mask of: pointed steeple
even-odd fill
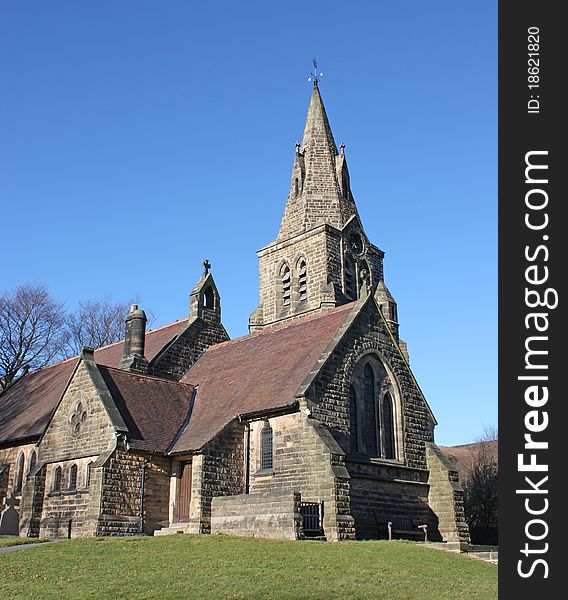
[[[349,186],[349,176],[343,148],[339,155],[320,92],[317,79],[315,79],[301,145],[296,145],[296,154],[292,174],[292,179],[286,207],[278,236],[279,240],[287,239],[311,229],[316,226],[327,223],[339,229],[343,227],[349,218],[358,213]]]

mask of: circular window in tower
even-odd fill
[[[363,240],[361,234],[358,232],[353,232],[349,235],[348,242],[348,247],[354,255],[359,255],[363,253],[364,245]]]

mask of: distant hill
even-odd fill
[[[438,446],[449,460],[455,466],[458,471],[461,483],[464,481],[469,470],[471,468],[472,462],[479,452],[488,452],[497,459],[498,447],[498,440],[479,442],[468,444],[449,447],[445,446]]]

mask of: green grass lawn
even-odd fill
[[[248,599],[252,598],[277,599],[369,598],[391,600],[491,600],[497,598],[497,567],[480,561],[403,542],[349,542],[339,543],[279,541],[213,536],[178,536],[152,538],[105,538],[76,540],[0,554],[0,598],[113,598]]]

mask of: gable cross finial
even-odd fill
[[[208,274],[212,266],[208,259],[205,259],[202,264],[203,264],[205,274]]]
[[[313,66],[314,68],[313,73],[310,73],[310,78],[309,76],[308,81],[312,81],[314,82],[314,86],[318,86],[317,85],[319,78],[324,76],[323,72],[318,73],[317,66],[317,62],[315,57],[312,62],[313,62]]]

